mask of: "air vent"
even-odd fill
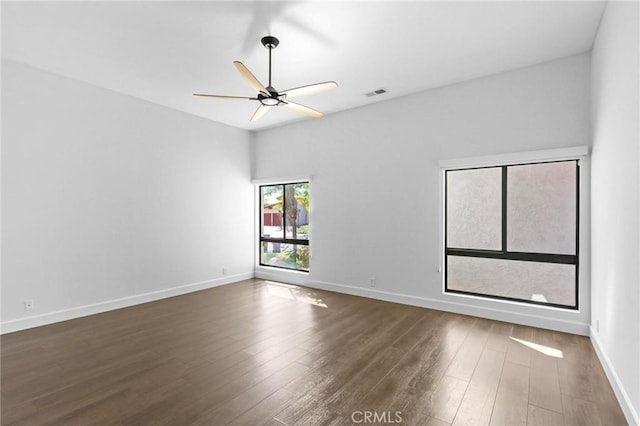
[[[381,88],[367,93],[365,94],[367,97],[371,97],[384,94],[385,93],[387,93],[387,90],[383,88]]]

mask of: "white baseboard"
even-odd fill
[[[77,307],[3,322],[0,326],[0,334],[4,334],[68,320],[100,313],[180,295],[215,287],[247,279],[253,278],[254,274],[252,271],[239,274],[231,275],[211,280],[183,285],[156,291]]]
[[[591,327],[589,336],[596,353],[602,365],[616,396],[629,425],[640,426],[640,417],[634,408],[632,403],[611,362],[603,348],[595,330]]]
[[[293,274],[288,271],[272,271],[265,268],[256,269],[255,278],[277,281],[298,285],[391,302],[468,315],[529,326],[542,328],[586,336],[589,336],[589,324],[529,314],[473,305],[461,302],[451,302],[372,289],[309,279],[307,274]]]

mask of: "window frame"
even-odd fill
[[[308,274],[311,269],[307,270],[267,264],[262,262],[262,243],[277,243],[293,245],[304,245],[310,247],[310,233],[307,239],[297,239],[287,238],[286,227],[286,216],[284,210],[284,206],[286,206],[286,194],[285,185],[306,184],[310,188],[310,179],[295,179],[290,181],[262,183],[257,185],[258,201],[258,236],[257,241],[258,251],[257,262],[260,267],[274,268],[282,270]],[[283,202],[282,222],[283,230],[283,238],[263,237],[264,222],[263,202],[262,191],[262,187],[272,187],[275,186],[282,186]]]
[[[444,293],[474,296],[486,299],[493,299],[520,303],[528,305],[539,305],[569,310],[578,311],[580,306],[580,215],[581,193],[581,156],[574,156],[569,158],[547,159],[535,159],[519,161],[507,161],[484,165],[456,166],[442,167],[443,175],[443,271]],[[575,220],[575,255],[562,254],[508,251],[507,246],[507,210],[508,168],[527,165],[557,163],[561,162],[575,162],[576,177]],[[575,269],[575,305],[567,305],[526,299],[458,290],[448,288],[448,256],[471,257],[478,258],[536,262],[541,263],[551,263],[573,265]],[[479,249],[449,248],[447,244],[447,230],[448,172],[466,170],[488,169],[491,168],[501,168],[501,250]]]

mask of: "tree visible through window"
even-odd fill
[[[445,292],[471,294],[576,309],[578,308],[578,228],[579,168],[577,160],[445,171],[445,263]]]
[[[292,183],[260,186],[260,207],[261,213],[260,224],[260,265],[271,266],[304,271],[309,271],[309,182],[296,182]]]

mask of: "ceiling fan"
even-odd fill
[[[256,97],[235,96],[206,94],[193,94],[197,96],[228,99],[239,99],[256,100],[261,103],[251,118],[251,121],[255,121],[262,117],[270,108],[278,106],[283,106],[290,110],[318,118],[322,117],[323,113],[319,111],[289,100],[291,98],[314,94],[329,89],[337,87],[337,83],[333,81],[322,82],[290,89],[279,92],[272,86],[271,77],[271,52],[278,46],[279,41],[276,37],[270,36],[265,36],[260,40],[264,47],[268,49],[269,53],[269,84],[265,87],[249,70],[244,64],[239,61],[233,62],[240,73],[253,89],[257,91]]]

